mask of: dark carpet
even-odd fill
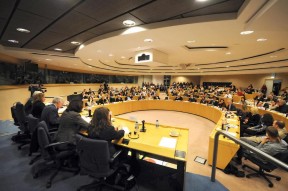
[[[91,183],[93,179],[87,176],[74,175],[68,172],[60,172],[54,180],[51,188],[47,189],[46,187],[46,183],[51,173],[48,171],[42,174],[37,179],[33,179],[32,173],[34,165],[30,166],[28,162],[32,159],[28,155],[28,146],[23,147],[21,151],[17,149],[17,145],[11,141],[11,133],[17,130],[15,126],[11,125],[12,121],[1,121],[0,126],[1,132],[6,132],[0,135],[0,190],[11,191],[21,190],[22,191],[39,191],[46,190],[57,191],[76,190],[79,186]],[[149,163],[143,161],[141,163],[141,172],[137,179],[137,184],[131,191],[171,191],[175,190],[173,180],[171,175],[175,173],[174,169],[169,168]],[[209,177],[202,176],[190,173],[185,173],[185,191],[226,191],[227,189],[219,182],[212,183]],[[5,130],[5,128],[9,128],[9,130]],[[103,189],[108,191],[110,189]]]

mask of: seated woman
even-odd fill
[[[255,126],[259,124],[261,117],[259,114],[258,109],[257,107],[253,107],[251,108],[249,113],[246,113],[245,118],[244,117],[240,124],[240,135],[242,138],[243,134],[247,128]]]
[[[60,118],[59,123],[59,128],[56,135],[56,141],[63,142],[70,142],[74,144],[75,142],[75,136],[81,129],[86,130],[88,129],[89,123],[84,120],[79,113],[82,111],[83,106],[82,101],[78,100],[72,100],[69,104],[67,108],[63,113]]]
[[[97,108],[94,112],[88,132],[88,137],[108,141],[109,146],[110,156],[112,156],[116,151],[115,147],[114,146],[111,142],[113,140],[122,138],[124,135],[124,130],[121,130],[117,131],[112,125],[110,119],[109,113],[109,109],[105,107],[99,107],[101,108]]]
[[[34,117],[40,119],[41,117],[42,112],[45,107],[44,101],[45,103],[45,97],[44,93],[38,93],[34,95],[33,96],[33,101],[31,113]]]

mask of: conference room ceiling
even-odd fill
[[[43,67],[67,69],[75,71],[84,71],[94,73],[101,73],[125,75],[220,75],[288,72],[288,27],[287,23],[288,17],[288,0],[201,0],[120,0],[21,0],[0,0],[0,54],[17,58],[22,62],[29,60]],[[135,63],[135,54],[145,51],[153,51],[154,61],[140,64]],[[133,20],[136,26],[130,27],[123,25],[124,20]],[[254,31],[252,34],[240,35],[242,31]],[[77,42],[80,44],[74,44],[70,42]]]

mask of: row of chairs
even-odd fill
[[[122,151],[120,150],[110,157],[110,155],[107,141],[90,139],[80,135],[76,135],[77,143],[76,145],[66,142],[53,142],[55,131],[50,132],[47,127],[45,121],[38,122],[40,121],[30,114],[26,116],[23,104],[18,102],[11,110],[14,120],[14,124],[18,126],[20,131],[16,135],[12,137],[13,141],[20,144],[17,149],[21,149],[25,145],[30,146],[29,151],[29,157],[33,154],[37,153],[35,157],[31,160],[29,164],[32,165],[33,173],[33,178],[38,178],[41,174],[49,169],[54,170],[46,183],[46,188],[50,188],[53,180],[61,170],[71,172],[75,175],[80,172],[80,175],[89,175],[95,179],[92,184],[81,186],[76,190],[81,190],[91,188],[102,187],[103,185],[111,187],[117,190],[124,190],[128,187],[124,185],[120,186],[113,180],[111,181],[108,177],[114,176],[114,175],[123,164],[118,163],[115,166],[115,162]],[[60,149],[64,147],[70,149]]]

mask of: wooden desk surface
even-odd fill
[[[113,116],[114,116],[135,111],[144,110],[161,110],[176,111],[188,113],[198,115],[208,119],[216,123],[216,125],[210,136],[209,147],[208,163],[212,163],[210,159],[210,156],[213,151],[213,143],[214,135],[218,127],[221,127],[222,123],[222,119],[224,115],[220,110],[214,107],[208,106],[204,104],[195,103],[191,103],[186,101],[156,100],[143,100],[139,101],[132,101],[116,103],[103,105],[111,110]],[[177,150],[181,151],[188,152],[188,141],[189,127],[186,128],[162,126],[158,129],[155,128],[155,124],[147,124],[147,133],[140,133],[139,139],[135,139],[131,140],[128,146],[120,144],[123,146],[129,147],[141,151],[143,151],[154,154],[164,156],[171,159],[182,160],[186,160],[186,157],[183,159],[175,157],[175,151]],[[224,158],[227,158],[226,165],[223,162],[222,166],[217,163],[218,168],[224,168],[228,164],[232,157],[232,153],[236,153],[239,147],[239,146],[232,141],[226,138],[220,137],[219,146],[218,161],[223,161],[225,162]],[[180,131],[181,136],[177,137],[177,144],[175,149],[163,148],[158,145],[162,137],[172,138],[168,135],[174,128]],[[130,131],[134,131],[134,122],[116,117],[115,126],[120,125],[123,123],[128,127]],[[232,149],[230,157],[227,157],[225,151],[226,150],[221,148],[228,147]],[[236,128],[232,128],[228,131],[235,132],[239,133],[239,126]],[[102,106],[96,106],[92,108],[92,113],[97,108]],[[240,123],[235,117],[234,123]],[[123,141],[121,140],[117,143],[119,144]],[[128,138],[126,134],[124,138]],[[239,137],[238,134],[235,136]]]

